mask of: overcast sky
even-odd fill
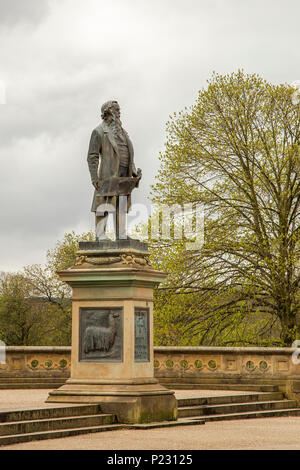
[[[271,82],[292,82],[300,79],[299,60],[299,24],[300,0],[52,0],[0,0],[0,80],[6,87],[6,104],[0,104],[0,189],[1,219],[0,242],[0,271],[17,270],[25,265],[44,262],[46,250],[51,247],[68,231],[82,232],[93,228],[93,219],[90,208],[93,191],[86,161],[87,150],[91,131],[100,122],[100,106],[109,99],[117,99],[121,106],[123,125],[134,143],[136,164],[144,171],[139,191],[134,192],[134,202],[148,204],[149,190],[159,167],[158,155],[163,148],[165,137],[165,124],[170,114],[194,103],[199,89],[203,87],[213,71],[229,73],[241,68],[250,73],[256,72]]]

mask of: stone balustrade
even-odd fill
[[[154,347],[154,365],[155,375],[161,383],[186,384],[275,384],[290,397],[300,398],[300,364],[297,364],[297,350],[293,348],[228,347]],[[15,347],[11,346],[6,348],[6,364],[0,364],[0,378],[11,377],[63,377],[67,378],[70,374],[70,361],[71,347],[49,347],[41,346]]]
[[[0,363],[0,378],[11,377],[69,377],[70,373],[71,359],[71,347],[49,346],[9,346],[5,348],[6,358],[4,363]]]
[[[155,352],[155,376],[163,383],[236,384],[261,384],[270,385],[275,384],[289,396],[295,396],[299,393],[300,398],[300,364],[297,364],[297,350],[293,348],[234,347],[156,347]]]

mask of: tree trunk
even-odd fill
[[[287,347],[292,347],[292,344],[296,337],[297,327],[296,320],[296,316],[294,315],[290,312],[284,312],[284,314],[280,317],[282,329],[280,337],[284,344],[283,345]]]

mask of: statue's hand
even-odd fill
[[[136,176],[141,179],[142,175],[142,171],[139,167],[137,170],[137,175]]]
[[[95,189],[98,190],[99,189],[99,185],[98,180],[94,181],[92,183]]]

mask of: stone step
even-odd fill
[[[293,400],[276,400],[274,401],[262,401],[256,402],[238,403],[220,404],[210,405],[194,406],[182,407],[178,409],[178,416],[182,418],[194,416],[199,417],[214,415],[229,414],[235,413],[256,411],[267,410],[281,410],[289,408],[297,408],[297,401]]]
[[[58,407],[46,407],[33,409],[13,410],[0,411],[0,423],[14,422],[27,421],[32,421],[40,419],[47,419],[56,418],[81,416],[94,415],[101,412],[100,405],[96,404],[91,404],[89,405],[73,405]]]
[[[58,430],[61,429],[82,428],[112,424],[116,424],[116,419],[114,415],[110,414],[99,414],[95,415],[77,416],[45,419],[31,420],[3,423],[0,424],[0,436],[6,436],[16,434],[20,435],[21,434],[34,433]]]
[[[176,421],[159,422],[140,424],[112,424],[101,426],[95,426],[76,428],[54,430],[42,432],[31,433],[10,435],[8,436],[0,436],[0,446],[32,441],[41,440],[60,438],[73,436],[83,434],[99,432],[110,431],[125,429],[137,429],[141,430],[144,429],[167,428],[176,426],[199,425],[205,424],[205,420],[201,418],[184,419],[181,418]]]
[[[110,424],[103,426],[94,426],[75,428],[63,429],[32,433],[22,434],[18,434],[6,436],[0,436],[0,446],[34,441],[39,440],[53,439],[74,436],[78,435],[98,432],[113,431],[115,430],[124,429],[124,425],[120,424]]]
[[[176,426],[191,425],[205,424],[205,420],[200,417],[198,418],[180,418],[176,421],[169,421],[157,422],[138,424],[130,424],[126,425],[125,424],[126,428],[133,429],[151,429],[165,427],[172,427]]]
[[[52,389],[57,388],[65,384],[65,380],[61,382],[36,382],[16,383],[0,383],[0,388],[1,390],[5,389],[9,390],[10,389]]]
[[[189,383],[181,384],[183,383],[175,383],[163,383],[164,386],[169,389],[186,390],[216,390],[249,391],[269,392],[273,392],[279,391],[278,385],[270,385],[264,384],[260,385],[254,384],[256,385],[244,384],[211,384],[207,383],[203,384]]]
[[[211,376],[207,374],[203,376],[193,377],[157,377],[160,383],[166,384],[164,383],[189,384],[198,384],[202,385],[205,384],[224,385],[222,384],[233,385],[276,385],[280,384],[280,380],[275,381],[270,378],[262,376],[259,379],[257,376],[253,377],[240,377],[239,375],[228,377],[221,377]]]
[[[206,423],[212,421],[235,420],[243,419],[266,418],[271,417],[294,416],[300,416],[300,408],[287,408],[289,409],[259,410],[246,412],[232,413],[216,415],[202,415],[199,417],[190,418],[191,422],[193,419],[197,420],[200,418],[204,419]]]
[[[61,383],[61,382],[65,383],[67,379],[67,376],[66,378],[60,377],[1,377],[0,380],[0,384],[5,383],[34,383],[38,382],[41,383],[52,383],[57,382]]]
[[[257,393],[234,395],[227,395],[211,396],[192,398],[183,398],[177,399],[178,408],[183,407],[202,405],[226,404],[233,403],[260,402],[258,401],[283,400],[285,395],[281,392],[263,392],[261,393]]]

